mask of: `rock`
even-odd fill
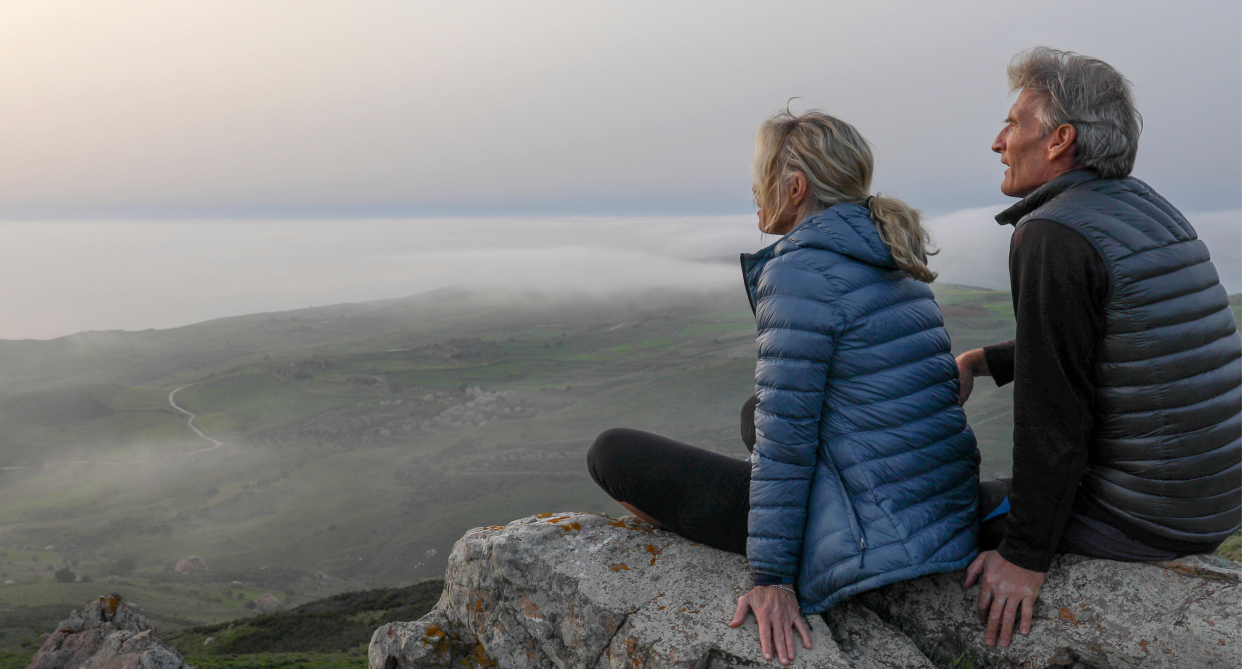
[[[751,575],[744,557],[701,546],[670,533],[656,530],[632,517],[615,520],[597,514],[542,514],[502,526],[474,529],[457,542],[449,558],[445,589],[436,608],[420,621],[391,623],[376,630],[368,652],[371,669],[495,666],[504,667],[684,668],[747,666],[763,663],[754,617],[737,629],[727,627],[738,597],[751,587]],[[856,603],[840,607],[827,619],[811,616],[813,650],[800,649],[791,667],[873,669],[934,667],[907,636]]]
[[[231,587],[236,588],[243,588],[244,586],[243,582],[237,581],[232,581],[230,585]]]
[[[701,546],[628,517],[616,520],[592,514],[546,514],[469,532],[452,548],[443,593],[435,609],[418,621],[389,623],[375,631],[369,649],[370,669],[497,667],[702,668],[769,664],[762,661],[753,617],[737,631],[727,627],[737,596],[749,589],[751,576],[743,557]],[[1210,556],[1196,556],[1165,563],[1125,563],[1063,555],[1055,561],[1037,605],[1030,636],[1016,635],[1010,648],[987,647],[975,613],[978,588],[962,589],[963,572],[941,574],[896,584],[848,600],[824,615],[811,617],[813,651],[800,650],[794,667],[853,668],[960,666],[1039,669],[1233,668],[1242,654],[1241,565]],[[975,658],[965,666],[953,658]]]
[[[111,584],[115,584],[119,583],[120,579],[117,575],[110,575],[105,578],[107,583]]]
[[[285,608],[281,602],[271,594],[263,594],[255,600],[255,609],[264,613],[281,610]]]
[[[47,637],[26,669],[179,669],[186,666],[179,653],[163,644],[153,636],[153,629],[148,620],[132,608],[113,597],[102,597],[88,605],[81,613],[75,610]]]
[[[207,637],[203,642],[202,644],[204,647],[212,644],[216,641],[214,637]]]
[[[204,560],[198,556],[191,556],[177,562],[173,570],[179,573],[202,572],[210,571]]]
[[[962,572],[938,575],[891,585],[858,597],[861,602],[920,642],[923,648],[940,648],[948,657],[966,649],[1000,667],[1061,667],[1082,666],[1101,669],[1141,667],[1179,669],[1236,668],[1242,653],[1239,601],[1242,565],[1211,556],[1193,556],[1166,563],[1125,563],[1067,555],[1057,558],[1037,602],[1030,635],[1015,635],[1010,648],[987,647],[975,612],[979,588],[961,589]]]
[[[98,653],[82,665],[82,669],[188,669],[181,655],[175,650],[165,645],[149,631],[135,633],[123,631],[112,633],[104,642]]]

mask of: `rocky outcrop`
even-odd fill
[[[179,560],[174,567],[174,571],[180,573],[203,572],[210,571],[205,561],[200,556],[191,556],[187,558]]]
[[[535,516],[501,526],[474,529],[457,542],[449,559],[444,591],[437,607],[420,621],[388,623],[375,632],[368,652],[371,669],[496,667],[691,668],[763,665],[753,616],[738,630],[727,627],[737,598],[751,586],[745,558],[701,546],[628,517],[616,520],[593,514],[564,513]],[[1043,668],[1234,667],[1239,651],[1239,565],[1206,556],[1153,565],[1062,557],[1051,573],[1040,599],[1032,632],[1006,649],[986,647],[974,610],[978,588],[961,589],[962,573],[933,576],[887,587],[845,602],[824,616],[811,616],[813,650],[800,650],[794,667],[849,668],[948,667],[953,657],[974,657],[978,666]]]
[[[257,598],[255,602],[255,606],[256,610],[262,613],[267,613],[282,610],[286,607],[272,594],[264,594]]]
[[[984,646],[976,613],[978,588],[962,589],[962,573],[936,575],[896,584],[862,595],[857,599],[927,647],[937,649],[943,658],[966,650],[997,666],[1189,669],[1193,667],[1235,669],[1242,660],[1242,609],[1240,605],[1242,570],[1238,564],[1211,556],[1194,556],[1167,563],[1125,563],[1066,555],[1057,559],[1040,594],[1029,636],[1016,635],[1008,648]]]
[[[101,597],[89,605],[80,613],[75,610],[48,637],[26,669],[182,669],[186,666],[180,654],[154,637],[152,627],[146,618],[114,597]]]
[[[703,547],[666,532],[658,531],[632,517],[616,520],[593,514],[544,514],[497,527],[475,529],[457,542],[449,559],[445,590],[435,610],[418,622],[388,624],[375,631],[369,654],[371,669],[403,669],[417,667],[683,667],[687,668],[749,666],[762,658],[754,618],[736,630],[727,626],[738,597],[749,589],[751,580],[745,557]],[[861,606],[851,604],[836,611],[826,624],[819,616],[812,619],[812,650],[800,649],[794,667],[878,669],[933,667],[909,638]]]

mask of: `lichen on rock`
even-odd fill
[[[751,576],[745,558],[699,545],[630,517],[614,519],[591,513],[548,513],[469,532],[458,541],[450,555],[443,594],[435,609],[419,621],[389,623],[376,630],[369,648],[370,669],[579,667],[600,669],[684,667],[688,668],[776,665],[762,660],[754,617],[737,630],[727,626],[738,597],[750,588]],[[794,667],[873,669],[949,667],[951,657],[973,656],[989,667],[1092,669],[1234,667],[1240,654],[1238,588],[1242,573],[1237,564],[1204,555],[1160,564],[1123,563],[1064,556],[1057,561],[1042,592],[1030,636],[1017,635],[1009,648],[987,647],[974,610],[978,588],[962,589],[962,572],[930,576],[882,588],[848,600],[822,616],[810,616],[813,650],[800,649]]]

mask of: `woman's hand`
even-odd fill
[[[748,593],[739,598],[735,616],[728,626],[736,628],[743,623],[749,610],[754,612],[758,625],[762,650],[765,660],[772,660],[774,646],[780,663],[785,666],[796,657],[796,638],[794,628],[801,634],[803,648],[811,649],[810,632],[800,612],[796,596],[789,590],[772,586],[757,586]]]

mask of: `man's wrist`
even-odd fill
[[[965,352],[960,357],[962,361],[966,363],[966,368],[970,371],[973,376],[989,376],[990,373],[983,347]]]
[[[1023,550],[1006,541],[1002,541],[996,551],[1000,556],[1013,565],[1032,572],[1045,573],[1049,570],[1053,555],[1041,551]]]

